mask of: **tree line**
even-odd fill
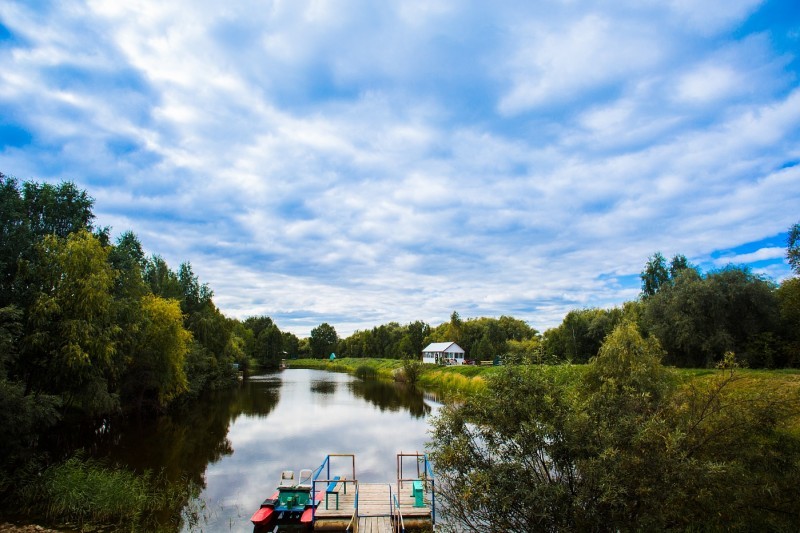
[[[268,317],[255,317],[242,321],[225,317],[213,302],[213,293],[207,284],[201,283],[188,261],[173,270],[160,255],[146,256],[137,235],[127,230],[112,244],[109,228],[94,226],[93,198],[70,182],[55,184],[17,181],[0,173],[0,425],[5,433],[0,441],[0,492],[10,479],[4,476],[32,455],[38,437],[59,422],[98,419],[117,413],[158,411],[212,389],[228,385],[236,380],[236,367],[276,367],[287,352],[298,354],[300,340],[292,334],[280,331]]]
[[[790,277],[779,284],[740,265],[731,265],[705,273],[680,254],[668,261],[659,251],[649,258],[641,273],[642,288],[639,298],[609,309],[595,308],[573,309],[567,313],[561,323],[541,334],[525,322],[511,317],[462,319],[455,310],[448,321],[434,327],[422,321],[401,325],[395,322],[356,332],[339,341],[332,326],[325,324],[321,326],[327,333],[326,350],[313,352],[315,357],[324,357],[332,351],[351,357],[411,358],[420,356],[423,347],[432,342],[454,341],[465,350],[467,360],[486,361],[500,358],[507,363],[585,363],[598,354],[604,340],[619,324],[628,321],[635,323],[642,335],[657,337],[665,351],[664,364],[682,367],[699,368],[714,367],[728,351],[735,353],[740,362],[752,368],[779,368],[800,366],[800,277]],[[800,274],[800,223],[790,227],[787,243],[787,259],[796,274]]]

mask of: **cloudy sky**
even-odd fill
[[[281,328],[302,335],[326,321],[342,335],[392,321],[441,323],[455,309],[464,317],[512,315],[541,330],[559,323],[570,308],[615,306],[638,296],[640,271],[650,255],[682,253],[705,271],[734,262],[779,281],[790,273],[784,258],[787,228],[800,220],[800,12],[797,0],[438,1],[434,0],[72,1],[5,0],[0,3],[0,171],[19,180],[72,181],[95,197],[96,224],[111,226],[113,235],[134,230],[149,253],[159,253],[175,268],[185,260],[214,291],[216,304],[229,316],[271,315]]]

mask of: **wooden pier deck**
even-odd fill
[[[415,500],[411,493],[411,484],[406,482],[398,493],[396,483],[358,483],[358,516],[356,516],[355,502],[356,484],[350,480],[338,482],[333,492],[326,494],[327,502],[324,497],[315,512],[314,529],[320,531],[343,531],[348,528],[355,530],[352,523],[358,518],[358,533],[381,533],[392,532],[392,495],[397,496],[400,512],[407,528],[431,523],[431,508],[430,493],[425,495],[423,507],[414,507]],[[336,494],[338,494],[338,509],[336,505]]]

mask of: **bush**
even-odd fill
[[[132,531],[174,530],[180,521],[180,511],[189,499],[199,493],[199,489],[191,483],[180,485],[169,483],[163,475],[155,475],[150,471],[138,474],[116,467],[107,467],[98,461],[75,456],[60,464],[47,468],[40,477],[21,490],[21,498],[28,511],[43,515],[53,522],[75,522],[82,526],[87,523],[98,525],[116,525]],[[159,516],[163,521],[166,516],[169,524],[160,523]]]

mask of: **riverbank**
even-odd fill
[[[51,529],[38,525],[30,524],[20,525],[8,523],[0,523],[0,533],[63,533],[63,531]]]
[[[446,395],[455,394],[467,394],[485,389],[488,377],[499,372],[502,367],[494,366],[475,366],[471,365],[445,366],[419,363],[419,372],[416,384],[423,388],[441,392]],[[365,358],[341,358],[334,361],[315,359],[301,359],[287,361],[289,368],[308,368],[347,373],[363,377],[367,375],[389,380],[405,381],[403,374],[403,361],[395,359]],[[775,387],[792,389],[800,388],[800,369],[777,369],[773,370],[740,368],[735,370],[740,378],[740,387],[756,391],[763,387]],[[670,367],[679,382],[686,384],[696,381],[701,382],[722,371],[717,369],[687,369]],[[578,375],[582,374],[589,366],[565,363],[560,365],[546,365],[542,367],[544,371],[559,372],[559,368],[568,366]],[[800,420],[797,425],[800,431]]]

